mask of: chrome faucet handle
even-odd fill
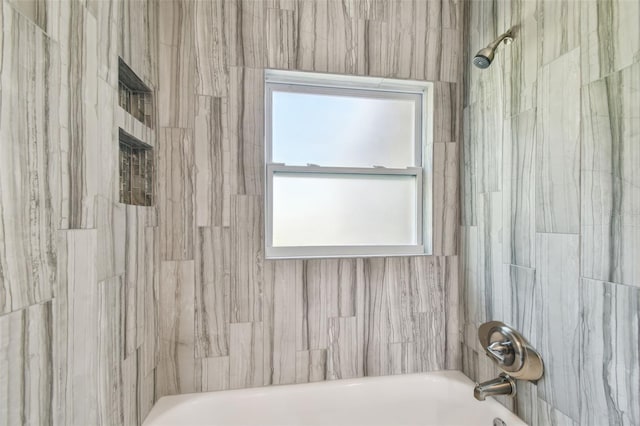
[[[526,340],[521,334],[511,327],[499,321],[490,321],[479,326],[478,335],[481,344],[489,357],[497,363],[499,368],[513,378],[534,381],[542,377],[544,370],[542,360],[539,354]]]
[[[512,342],[508,340],[503,341],[496,341],[490,344],[486,349],[488,354],[493,358],[501,365],[512,365],[515,360],[515,354]]]

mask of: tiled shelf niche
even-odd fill
[[[153,99],[152,90],[144,84],[144,83],[123,60],[119,57],[119,105],[132,116],[149,128],[153,128]]]
[[[119,128],[119,158],[120,180],[120,202],[126,204],[145,206],[153,206],[154,173],[154,153],[152,147],[130,135],[123,130]]]

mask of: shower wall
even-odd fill
[[[119,204],[118,179],[118,126],[130,130],[137,125],[118,106],[118,56],[122,57],[151,87],[156,87],[156,9],[153,3],[138,1],[96,1],[2,0],[0,7],[0,77],[3,85],[0,95],[0,384],[0,424],[66,425],[138,424],[154,403],[154,374],[156,362],[156,317],[154,304],[158,274],[158,229],[155,209]],[[153,130],[148,130],[151,144],[154,139]]]
[[[458,135],[462,10],[458,1],[304,0],[160,1],[159,92],[159,210],[161,271],[160,290],[159,356],[156,396],[181,393],[422,371],[460,368],[460,347],[458,334]],[[436,98],[434,147],[434,256],[361,259],[288,260],[268,261],[263,256],[264,119],[263,71],[270,68],[378,76],[435,81]]]
[[[464,139],[462,154],[462,244],[463,368],[468,376],[482,381],[497,373],[477,343],[476,326],[487,320],[502,320],[517,327],[543,355],[546,375],[536,384],[519,383],[514,408],[529,424],[614,425],[640,424],[640,361],[638,353],[640,329],[640,111],[640,4],[635,1],[513,1],[471,1],[467,3],[465,54]],[[518,28],[512,45],[499,47],[495,62],[486,71],[470,66],[474,53],[514,24]]]

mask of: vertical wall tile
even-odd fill
[[[7,313],[50,299],[53,294],[52,284],[55,280],[56,264],[53,205],[56,177],[52,175],[56,152],[58,151],[57,117],[49,112],[56,100],[50,91],[53,85],[57,85],[55,70],[58,53],[56,46],[41,30],[7,4],[2,16],[4,31],[3,49],[0,53],[3,65],[0,71],[2,82],[0,121],[0,222],[4,224],[0,228],[0,313]]]
[[[327,71],[334,73],[361,75],[366,73],[365,64],[365,21],[349,18],[341,2],[327,2],[328,27],[327,36],[328,52]]]
[[[263,264],[262,245],[262,206],[261,197],[255,196],[232,196],[232,214],[231,239],[235,245],[232,252],[231,299],[231,322],[237,322],[260,321],[262,317],[262,306],[261,296],[263,283],[262,268]]]
[[[478,260],[480,267],[478,279],[481,283],[479,288],[484,288],[484,309],[487,320],[495,318],[501,311],[502,290],[505,288],[503,284],[502,241],[503,224],[502,215],[502,192],[493,192],[492,193],[482,194],[480,198],[478,218]]]
[[[226,125],[227,103],[226,99],[206,96],[197,96],[194,144],[195,186],[194,190],[195,220],[197,226],[220,226],[229,224],[229,206],[230,200],[228,176],[224,169],[224,153],[228,148],[228,141],[226,137]]]
[[[230,150],[230,171],[233,175],[230,182],[231,193],[251,195],[261,195],[263,191],[263,176],[264,148],[263,144],[264,126],[264,84],[263,69],[233,67],[230,71],[229,104],[228,123]]]
[[[536,240],[537,258],[535,303],[537,308],[536,314],[537,332],[533,344],[539,351],[545,362],[545,374],[538,384],[538,396],[574,420],[579,418],[579,380],[580,321],[579,302],[579,239],[577,235],[559,234],[537,234]]]
[[[638,383],[640,379],[640,358],[636,349],[640,343],[640,289],[604,282],[582,279],[580,285],[580,302],[582,313],[582,333],[580,357],[580,424],[609,424],[630,425],[640,423],[640,408],[637,403],[640,398]]]
[[[461,224],[465,226],[473,226],[477,224],[477,163],[476,154],[477,148],[474,135],[475,134],[477,115],[478,113],[477,106],[474,104],[463,109],[463,145],[460,154],[460,159],[461,169],[460,173],[462,182],[460,183],[462,194],[461,205]]]
[[[59,424],[93,424],[98,422],[98,386],[95,368],[98,356],[99,302],[96,259],[97,251],[97,230],[71,230],[59,232],[58,279],[54,311],[54,319],[57,332],[56,342],[55,391],[58,396],[55,411]],[[91,405],[85,402],[92,401]]]
[[[538,0],[540,11],[539,31],[538,29],[540,49],[542,57],[542,64],[547,64],[576,47],[580,41],[580,2],[566,0],[558,1],[552,1]]]
[[[186,129],[162,129],[159,133],[159,140],[160,150],[158,154],[158,183],[159,193],[163,195],[158,199],[161,246],[161,256],[163,260],[186,260],[193,259],[193,235],[194,231],[193,220],[193,181],[191,177],[193,170],[194,161],[192,133]]]
[[[228,355],[229,337],[228,327],[231,317],[230,309],[231,251],[231,242],[228,228],[214,227],[212,228],[198,228],[196,244],[196,284],[195,303],[196,357],[219,357]]]
[[[296,352],[298,332],[298,328],[302,326],[302,321],[298,316],[300,312],[298,305],[298,288],[303,286],[303,261],[296,260],[269,262],[271,273],[265,275],[265,286],[264,299],[269,302],[264,304],[263,316],[264,336],[265,384],[281,384],[296,383]]]
[[[205,358],[201,359],[202,365],[202,390],[203,392],[224,390],[229,389],[229,359],[228,355],[223,357]]]
[[[296,48],[297,68],[301,70],[324,72],[328,72],[328,63],[329,45],[326,41],[328,36],[328,2],[316,2],[298,1],[298,22],[297,24],[299,40]]]
[[[433,162],[433,218],[433,255],[457,255],[457,248],[459,217],[458,170],[458,143],[435,143],[434,147]]]
[[[454,83],[434,82],[434,107],[433,116],[434,129],[433,140],[435,143],[450,142],[458,142],[457,126],[459,113],[457,110],[457,88]]]
[[[328,380],[353,378],[357,376],[356,327],[356,317],[350,317],[346,318],[329,318],[329,338],[327,356],[327,376]]]
[[[321,350],[299,351],[296,354],[296,383],[304,383],[322,381],[326,380],[327,374],[327,351],[323,349]]]
[[[195,63],[197,76],[196,91],[197,95],[220,96],[226,96],[228,91],[229,58],[227,52],[227,39],[228,35],[225,31],[225,7],[230,2],[218,1],[199,1],[194,3],[194,25]]]
[[[579,50],[575,49],[542,68],[539,77],[537,114],[536,179],[536,230],[540,232],[579,233],[579,205],[580,199],[579,186],[580,136],[580,77]]]
[[[637,259],[640,254],[640,196],[637,189],[640,185],[640,174],[637,165],[640,160],[640,149],[637,143],[640,127],[637,117],[640,116],[640,63],[584,87],[582,107],[583,117],[582,145],[583,149],[581,170],[582,176],[582,197],[581,220],[583,262],[582,267],[583,276],[604,281],[640,286],[640,268]]]
[[[194,322],[194,293],[195,289],[194,276],[194,261],[162,261],[160,265],[159,304],[159,312],[163,313],[159,317],[159,357],[157,370],[156,397],[173,394],[194,392],[196,388],[194,353],[195,349]]]
[[[53,379],[52,324],[52,304],[50,301],[43,304],[37,304],[25,309],[0,317],[0,375],[3,385],[0,389],[0,399],[1,403],[0,420],[5,424],[51,424],[53,420],[53,400],[52,385]]]
[[[503,235],[504,245],[503,259],[505,263],[528,267],[535,267],[535,178],[536,114],[535,110],[529,110],[510,119],[509,134],[505,139],[504,143],[509,145],[510,156],[504,160],[508,164],[508,170],[505,166],[503,201],[504,210],[503,221],[505,227]]]
[[[263,330],[261,321],[253,323],[234,323],[230,325],[230,355],[229,359],[230,375],[230,388],[232,389],[261,386],[263,382]]]
[[[160,83],[157,92],[157,102],[159,126],[173,128],[193,128],[194,118],[196,77],[195,48],[193,29],[194,19],[194,8],[195,2],[172,1],[159,2],[159,23],[161,27],[159,43],[159,64],[158,71]]]
[[[291,10],[270,9],[266,10],[266,42],[269,47],[267,50],[267,68],[290,69],[295,69],[297,60],[296,56],[297,48],[297,28],[296,13]]]
[[[640,28],[637,24],[640,8],[637,3],[622,0],[603,3],[593,2],[581,2],[581,32],[580,39],[582,59],[582,83],[586,84],[605,77],[610,74],[637,63],[640,52]]]

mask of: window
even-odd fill
[[[268,258],[367,256],[426,254],[431,253],[431,145],[429,136],[431,124],[431,87],[430,83],[373,78],[268,70],[265,75],[266,115],[266,130],[265,253]]]

